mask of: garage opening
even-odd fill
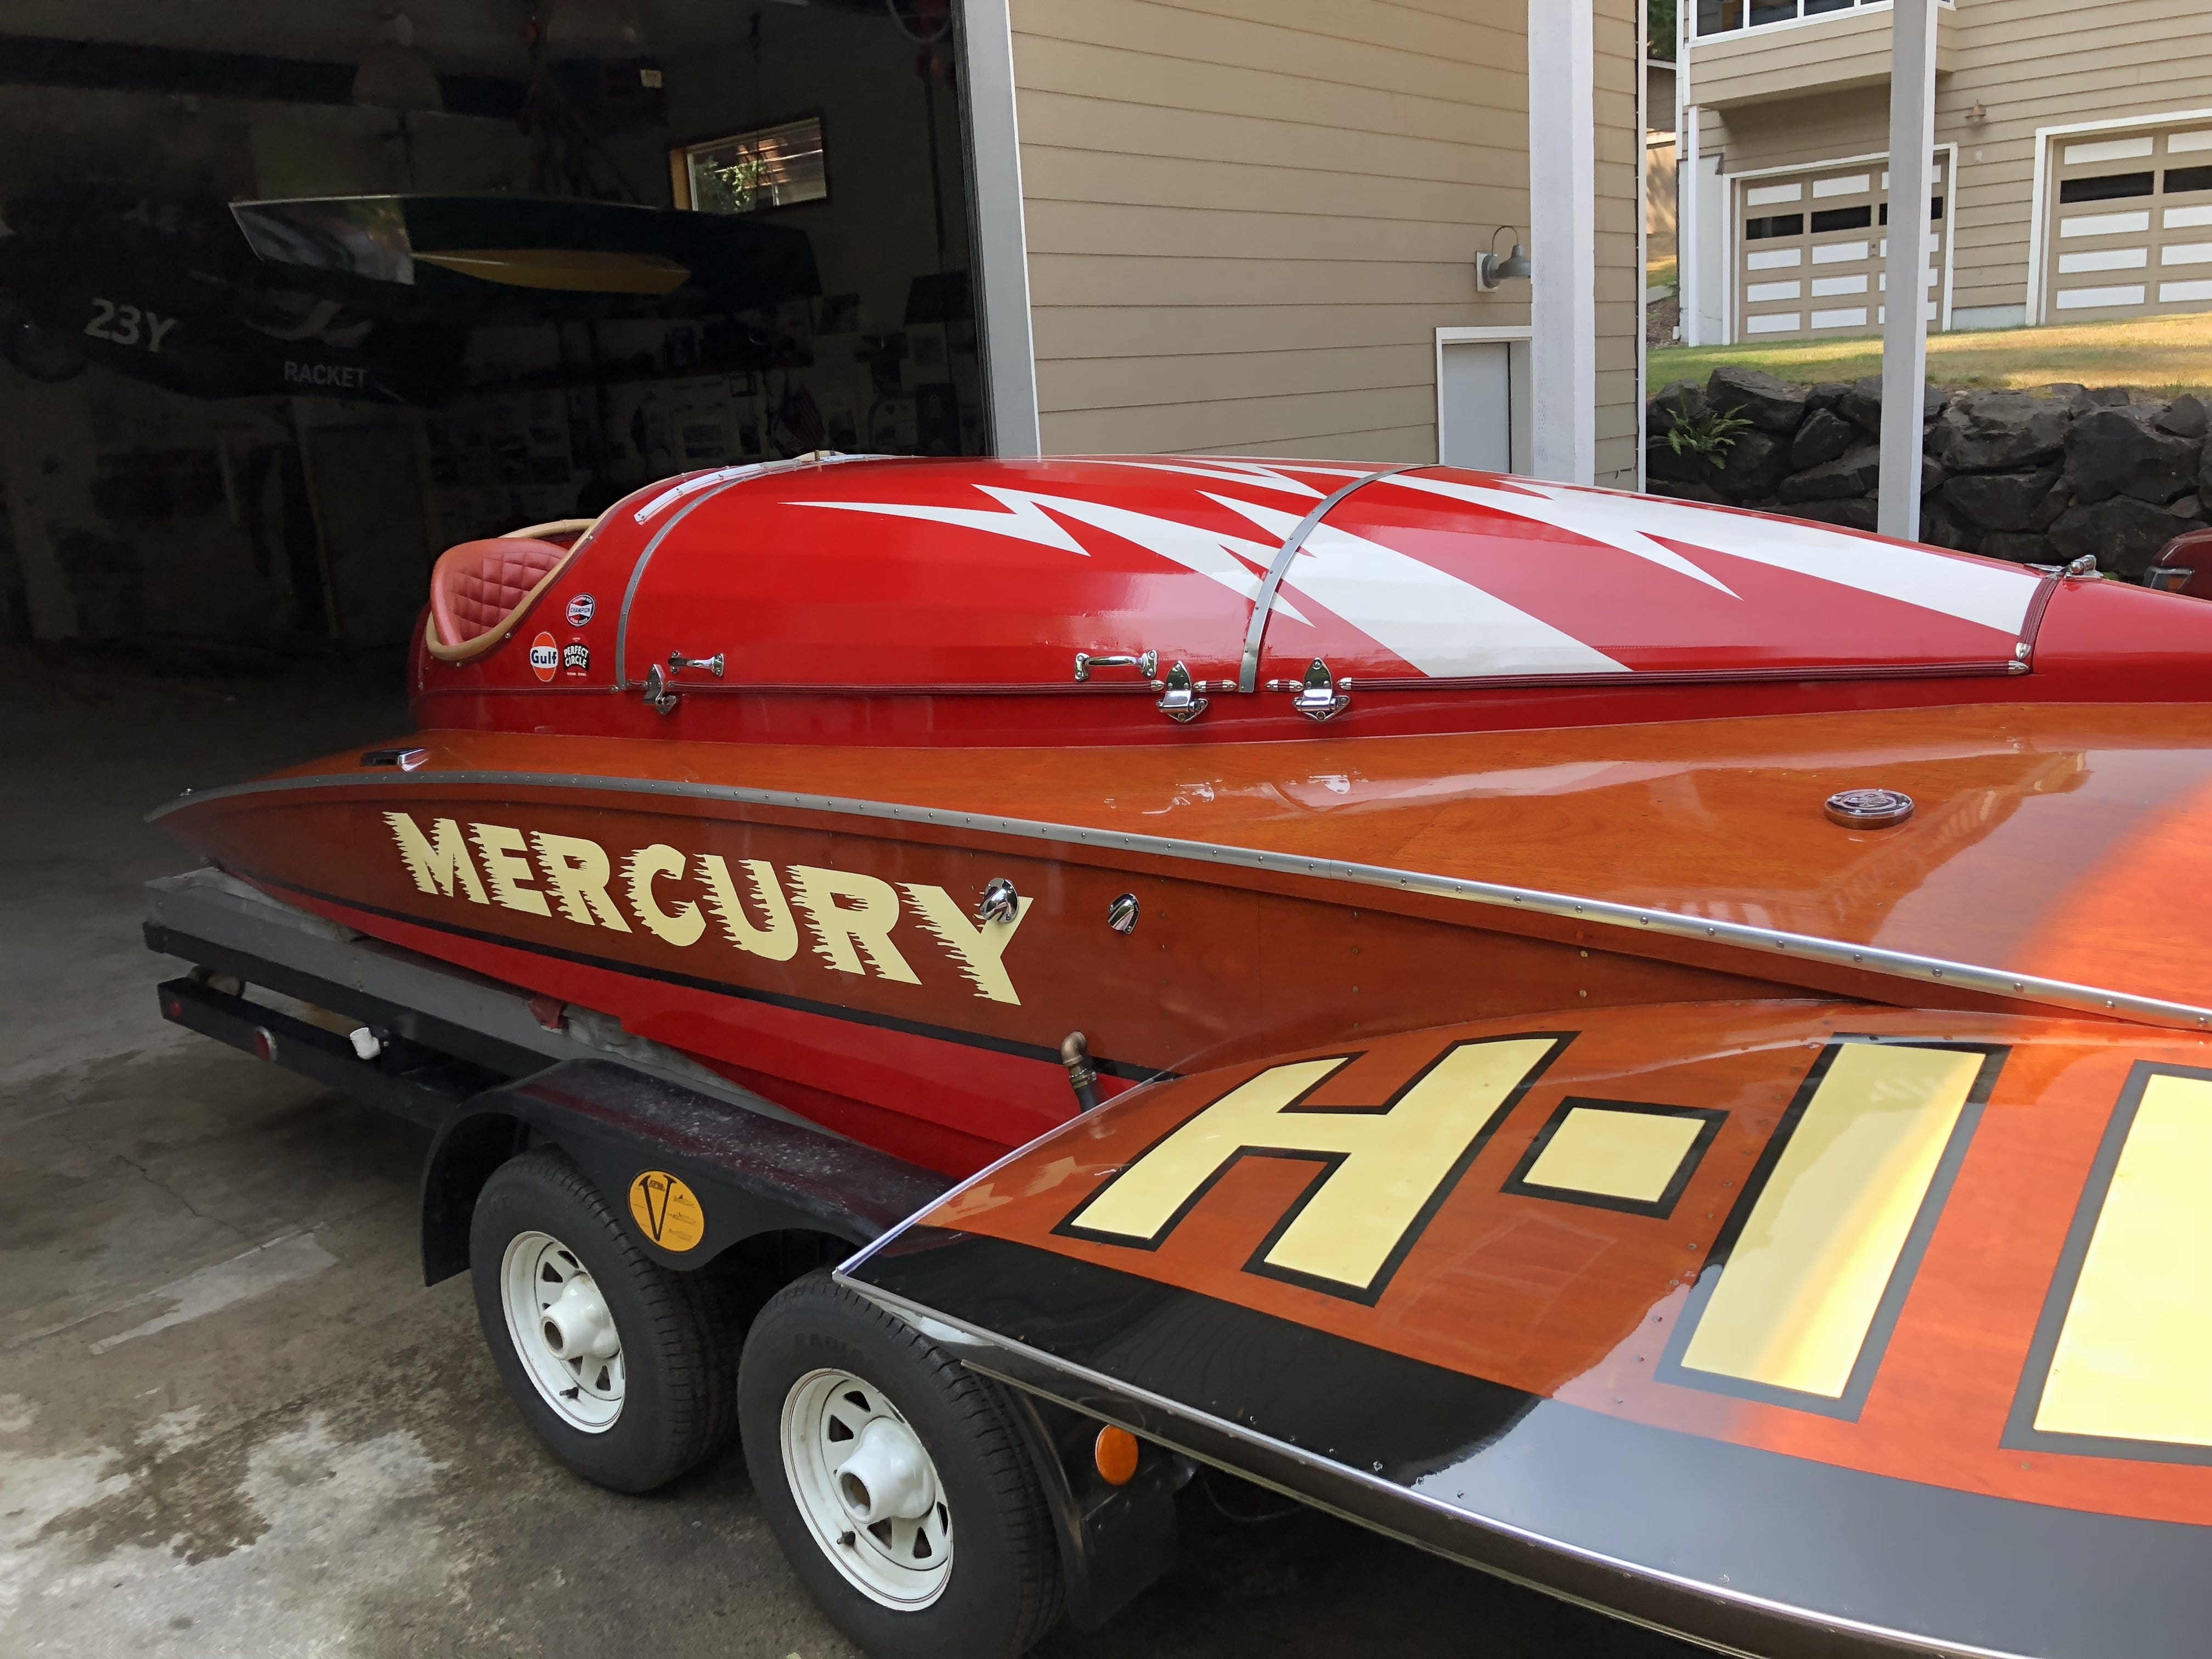
[[[453,542],[597,513],[629,490],[672,472],[829,449],[930,454],[981,453],[989,441],[969,270],[970,205],[952,0],[447,0],[304,6],[269,0],[76,1],[15,9],[0,63],[0,629],[15,639],[194,640],[276,648],[392,644],[415,627],[433,558]]]
[[[1738,177],[1735,181],[1735,337],[1741,341],[1771,336],[1839,336],[1878,331],[1885,317],[1888,176],[1881,156]],[[1947,326],[1948,251],[1946,178],[1956,158],[1945,145],[1933,161],[1930,252],[1923,302],[1929,323]]]
[[[2049,171],[2056,198],[2043,216],[2046,227],[2042,291],[2048,296],[2040,321],[2088,321],[2203,310],[2212,305],[2212,129],[2198,121],[2052,139]]]

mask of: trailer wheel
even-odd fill
[[[1010,1659],[1030,1648],[1059,1616],[1060,1591],[1057,1550],[1044,1496],[999,1386],[975,1375],[927,1339],[818,1272],[793,1283],[770,1301],[754,1322],[740,1362],[738,1414],[747,1462],[771,1530],[818,1605],[864,1650],[908,1659]]]
[[[556,1459],[590,1481],[623,1492],[645,1492],[677,1478],[727,1441],[732,1425],[733,1395],[730,1338],[713,1286],[694,1275],[672,1273],[644,1256],[587,1179],[556,1149],[545,1148],[511,1159],[493,1172],[477,1199],[471,1225],[471,1264],[480,1321],[502,1379],[526,1419]]]

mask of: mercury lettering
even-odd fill
[[[727,860],[658,842],[615,856],[598,841],[495,823],[436,818],[425,826],[407,812],[384,813],[407,878],[419,892],[434,898],[496,905],[582,927],[644,932],[677,950],[729,948],[777,963],[797,959],[804,933],[812,957],[826,971],[914,985],[925,982],[893,936],[929,940],[977,997],[1018,1006],[1020,1000],[1005,958],[1031,905],[1024,897],[1012,921],[976,923],[967,904],[941,886],[912,882],[893,884],[866,873],[802,864],[781,866],[762,859]],[[923,945],[916,958],[927,966],[933,954]]]

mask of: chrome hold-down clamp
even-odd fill
[[[1194,682],[1185,664],[1178,660],[1170,666],[1165,679],[1164,694],[1157,703],[1158,709],[1176,723],[1188,723],[1203,714],[1210,706],[1209,700],[1198,693],[1203,687],[1203,682]]]
[[[659,663],[647,665],[642,685],[641,696],[646,706],[664,715],[672,714],[680,702],[680,696],[672,688],[667,673]]]
[[[719,652],[710,658],[689,659],[678,649],[672,649],[667,660],[667,670],[672,676],[688,669],[703,670],[718,678],[725,678],[726,653]]]

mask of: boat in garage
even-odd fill
[[[864,1647],[908,1652],[1018,1651],[1066,1604],[1095,1622],[1156,1572],[1168,1495],[1194,1460],[1217,1463],[1431,1548],[1735,1651],[2193,1652],[2212,1489],[2203,1185],[2212,1173],[2212,1006],[2201,871],[2212,787],[2212,611],[2189,599],[1754,514],[1449,469],[1176,457],[939,462],[821,455],[666,479],[603,514],[455,547],[439,563],[410,666],[416,729],[383,744],[188,796],[159,815],[252,905],[311,923],[329,1008],[405,961],[527,1002],[541,1030],[602,1030],[601,1058],[554,1066],[480,1046],[441,1083],[425,1234],[433,1273],[472,1267],[488,1334],[526,1417],[580,1472],[639,1490],[739,1430],[778,1536],[823,1605]],[[283,1049],[234,953],[164,1006],[242,1046]],[[419,988],[363,1014],[354,1055],[397,1090],[392,1053],[459,1050]],[[740,1267],[766,1300],[736,1362],[726,1278]]]

